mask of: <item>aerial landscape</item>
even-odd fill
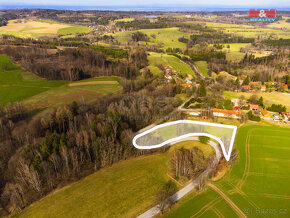
[[[128,0],[123,3],[112,0],[107,2],[87,0],[82,3],[69,0],[60,3],[55,0],[40,3],[34,0],[5,2],[0,0],[0,217],[137,217],[141,218],[158,217],[290,217],[290,62],[290,18],[289,1],[279,0],[275,3],[265,0],[265,6],[250,0],[234,2],[223,0],[218,4],[181,0],[179,7],[173,0],[156,2],[150,0],[144,5]]]

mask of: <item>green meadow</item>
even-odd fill
[[[197,69],[203,76],[208,77],[209,77],[208,72],[208,66],[206,61],[198,61],[194,62],[194,63]]]
[[[96,99],[101,96],[117,92],[121,90],[120,84],[91,84],[80,86],[67,86],[71,82],[65,81],[48,81],[22,69],[18,66],[12,63],[9,57],[0,54],[0,103],[3,107],[9,102],[13,102],[22,101],[25,105],[31,109],[37,109],[51,107],[71,102],[75,100],[78,101],[83,98],[88,101]],[[103,77],[101,78],[94,78],[86,80],[78,81],[79,82],[102,81],[119,81],[119,79],[115,77]]]
[[[225,52],[226,52],[226,59],[232,61],[237,62],[243,59],[246,53],[240,52],[241,47],[242,48],[246,48],[245,47],[252,44],[248,43],[230,43],[228,44],[220,44],[224,46],[225,47],[221,50]],[[268,56],[264,53],[250,53],[256,56],[254,57],[259,57]],[[213,46],[211,43],[209,46]]]
[[[36,38],[42,36],[50,36],[65,35],[81,33],[88,33],[92,31],[92,28],[87,27],[85,26],[65,24],[66,23],[61,23],[49,20],[45,20],[41,19],[34,20],[26,19],[28,20],[23,19],[20,19],[16,20],[9,20],[8,25],[0,27],[0,35],[12,35],[16,37],[25,38]]]
[[[81,33],[87,33],[91,32],[91,28],[84,26],[72,26],[70,27],[62,28],[57,31],[57,34],[62,35],[67,35]]]
[[[229,98],[238,98],[244,95],[245,99],[249,99],[251,95],[255,94],[259,97],[262,96],[264,101],[264,104],[267,106],[271,106],[271,104],[281,104],[286,106],[288,111],[290,110],[290,95],[285,94],[277,92],[265,93],[259,93],[261,92],[253,93],[239,92],[235,92],[225,91],[223,95],[224,97]]]
[[[179,148],[184,147],[188,148],[193,147],[198,147],[204,152],[206,157],[214,151],[213,148],[196,141],[190,141],[177,144],[164,153],[149,155],[126,160],[109,167],[100,170],[73,184],[56,191],[27,208],[14,217],[42,217],[44,213],[48,217],[135,217],[154,206],[154,201],[155,195],[170,178],[168,175],[168,169],[169,159],[171,152],[175,146]]]
[[[256,37],[267,38],[271,36],[271,35],[275,35],[279,38],[283,38],[288,39],[290,38],[289,31],[288,33],[286,28],[286,30],[279,29],[279,25],[277,29],[269,28],[263,28],[257,27],[253,25],[249,25],[231,24],[221,23],[211,22],[207,22],[206,21],[205,26],[209,27],[222,31],[226,33],[233,33],[241,36],[248,37]],[[274,25],[270,27],[275,27]]]
[[[163,72],[156,66],[160,65],[164,65],[171,66],[176,72],[180,72],[181,74],[185,76],[189,74],[195,77],[195,74],[189,65],[185,63],[178,58],[172,55],[165,54],[161,53],[158,53],[150,52],[148,56],[149,65],[149,69],[153,71],[152,73],[155,74],[159,75]]]
[[[237,150],[239,155],[238,160],[227,174],[219,181],[213,183],[247,216],[254,217],[274,216],[272,217],[289,217],[290,203],[290,189],[288,183],[290,176],[289,160],[290,156],[290,149],[289,145],[290,137],[290,128],[285,128],[270,126],[247,125],[239,128],[235,144]],[[227,201],[218,193],[210,187],[206,186],[204,192],[193,192],[176,204],[169,213],[165,214],[166,217],[239,217]]]
[[[152,29],[144,29],[138,30],[141,32],[145,34],[149,37],[150,42],[139,42],[139,44],[150,45],[156,45],[165,48],[163,49],[172,48],[186,48],[186,44],[178,41],[178,38],[183,37],[189,37],[189,33],[184,33],[179,31],[179,28],[175,27],[171,27],[173,28]],[[132,33],[137,31],[126,31],[122,32],[119,32],[112,34],[121,44],[126,45],[128,42]]]
[[[134,18],[121,18],[123,19],[119,19],[113,20],[116,22],[131,22],[135,20]]]

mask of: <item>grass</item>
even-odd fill
[[[269,23],[267,26],[267,27],[274,28],[280,28],[290,30],[290,23],[285,21],[290,18],[290,17],[283,17],[283,20],[279,20],[279,21],[273,23]]]
[[[30,109],[37,109],[57,106],[63,104],[69,103],[75,100],[79,100],[83,98],[88,101],[94,100],[101,96],[121,91],[121,88],[119,84],[105,84],[89,85],[70,87],[67,85],[71,82],[65,81],[49,81],[41,78],[29,72],[27,72],[12,63],[9,57],[0,54],[0,105],[4,106],[9,102],[22,101]],[[74,82],[72,83],[94,81],[119,81],[119,79],[115,77],[103,77],[99,78],[95,78]]]
[[[267,106],[269,106],[272,104],[281,104],[286,106],[288,111],[290,110],[290,95],[286,95],[278,92],[266,93],[259,93],[261,92],[255,93],[237,92],[231,92],[228,91],[224,92],[223,96],[227,98],[238,98],[243,95],[246,99],[249,99],[251,95],[255,94],[259,97],[262,96],[264,100],[264,104]]]
[[[21,101],[25,99],[35,95],[66,84],[66,82],[62,81],[47,81],[25,71],[20,68],[12,63],[9,57],[0,54],[0,104],[5,105],[9,102]]]
[[[123,19],[119,19],[113,20],[116,22],[131,22],[135,20],[134,18],[121,18]]]
[[[150,52],[148,56],[149,66],[151,67],[148,69],[153,69],[153,74],[159,74],[159,75],[163,72],[158,68],[156,67],[159,65],[168,65],[172,67],[176,72],[180,72],[184,76],[189,74],[195,77],[195,75],[193,71],[189,65],[183,62],[178,58],[172,55]]]
[[[144,44],[155,45],[161,47],[165,49],[170,48],[186,48],[186,44],[178,41],[178,38],[183,37],[189,37],[189,33],[184,33],[179,31],[179,28],[173,27],[172,28],[152,29],[147,29],[137,30],[144,33],[148,35],[150,41],[148,42],[139,42],[140,44]],[[122,45],[127,44],[129,40],[132,33],[137,31],[126,31],[122,32],[119,32],[112,34]],[[152,37],[153,33],[156,37],[154,38]]]
[[[269,126],[246,125],[239,128],[236,140],[235,146],[239,153],[239,158],[232,168],[223,179],[214,184],[225,193],[246,215],[253,216],[261,216],[261,213],[258,213],[259,209],[271,209],[274,211],[273,216],[282,217],[287,217],[290,207],[290,190],[288,183],[290,176],[289,160],[290,156],[289,142],[290,138],[290,128],[285,128]],[[199,215],[208,216],[217,210],[225,217],[236,217],[237,215],[233,210],[213,189],[206,187],[204,192],[198,194],[194,192],[178,203],[172,209],[165,217],[194,217]],[[269,211],[267,212],[263,215],[269,215]],[[207,203],[211,203],[212,207]]]
[[[11,35],[22,38],[33,38],[41,36],[54,36],[58,34],[66,35],[68,34],[83,33],[87,33],[91,31],[91,28],[85,27],[86,26],[81,26],[65,24],[47,20],[42,20],[38,19],[40,20],[10,20],[7,26],[4,26],[0,27],[0,34],[3,35]]]
[[[236,34],[240,36],[249,37],[256,37],[267,38],[272,35],[276,35],[279,38],[290,38],[290,36],[288,32],[280,29],[264,28],[256,27],[252,25],[229,24],[223,23],[210,22],[206,22],[205,26],[210,27],[216,29],[216,30],[220,30],[226,33],[232,33]],[[274,27],[275,23],[274,25],[270,27]]]
[[[135,158],[121,162],[110,167],[105,168],[71,185],[56,191],[43,199],[33,204],[15,217],[41,217],[45,214],[46,217],[135,217],[154,205],[154,199],[155,195],[169,178],[167,175],[168,167],[168,159],[170,152],[160,154],[156,154]],[[200,146],[198,142],[190,142],[190,146],[184,141],[183,144],[177,144],[176,147],[184,146],[189,147],[198,146],[208,153],[212,151],[210,146]]]
[[[240,52],[241,47],[242,48],[246,48],[245,47],[252,44],[249,43],[231,43],[227,44],[220,44],[224,46],[223,51],[226,52],[226,59],[235,62],[237,62],[243,59],[246,53]],[[255,55],[256,57],[260,57],[267,56],[265,53],[265,52],[261,53],[249,53]],[[211,43],[210,46],[213,46]],[[269,54],[271,53],[269,50]],[[230,48],[227,47],[229,46]]]
[[[87,33],[91,32],[91,28],[83,26],[71,26],[73,27],[68,27],[59,29],[57,32],[57,34],[62,35],[69,35],[79,33]]]
[[[208,72],[208,66],[206,61],[198,61],[194,62],[194,63],[197,69],[203,76],[208,77],[209,77]]]

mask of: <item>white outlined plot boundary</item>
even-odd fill
[[[224,156],[227,161],[229,161],[233,147],[236,134],[237,130],[237,126],[212,123],[198,121],[186,120],[179,120],[170,122],[158,125],[137,135],[133,138],[132,142],[134,146],[135,147],[139,149],[152,149],[161,147],[167,144],[169,144],[189,137],[198,136],[206,136],[211,138],[219,142],[220,145]],[[157,129],[171,125],[182,124],[180,123],[195,124],[206,126],[220,127],[224,128],[233,129],[233,131],[228,151],[224,150],[226,149],[224,144],[221,140],[221,139],[216,136],[206,133],[202,132],[190,133],[176,137],[170,139],[163,142],[159,144],[148,146],[141,146],[136,143],[136,140],[141,137]]]

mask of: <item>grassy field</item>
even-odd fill
[[[170,28],[156,29],[146,29],[138,30],[143,33],[147,34],[150,40],[149,42],[140,42],[138,43],[143,44],[156,45],[165,48],[186,48],[186,44],[178,41],[178,38],[183,37],[183,36],[188,38],[189,34],[181,32],[180,32],[178,28],[174,27]],[[122,32],[119,32],[112,34],[121,44],[127,44],[129,40],[131,34],[137,31],[126,31]],[[154,38],[151,36],[153,35],[157,36]]]
[[[9,102],[22,101],[22,100],[38,94],[49,90],[53,88],[59,87],[67,83],[64,81],[47,81],[38,77],[31,73],[25,71],[20,68],[12,63],[9,57],[0,54],[0,104],[5,105]]]
[[[65,35],[69,34],[82,33],[87,33],[91,31],[91,28],[90,28],[83,26],[72,25],[54,22],[55,21],[41,20],[10,20],[7,26],[4,26],[0,27],[0,34],[5,35],[13,35],[17,37],[26,38],[36,37],[43,36],[51,36],[59,34]]]
[[[290,18],[290,17],[283,17],[283,20],[280,20],[276,22],[267,24],[267,27],[274,28],[280,28],[290,30],[290,23],[285,21]]]
[[[206,22],[205,26],[213,28],[217,30],[220,30],[226,33],[233,33],[241,36],[248,37],[256,37],[267,38],[272,35],[275,35],[279,38],[290,38],[289,32],[285,31],[286,30],[267,28],[261,28],[250,25],[229,24],[223,23],[209,22]],[[272,24],[274,25],[270,27],[272,27],[276,24]]]
[[[87,33],[91,32],[91,28],[90,28],[83,26],[72,26],[70,27],[62,28],[57,31],[57,34],[62,35],[67,35],[79,33]]]
[[[227,98],[238,98],[243,95],[246,99],[249,99],[251,95],[256,94],[260,97],[261,96],[262,96],[264,100],[264,104],[267,106],[269,106],[272,104],[281,104],[286,106],[288,111],[290,110],[290,95],[286,95],[281,93],[276,92],[268,93],[259,93],[261,92],[255,93],[235,92],[231,92],[228,91],[224,92],[223,96]]]
[[[243,211],[245,215],[252,217],[262,217],[266,216],[279,217],[289,217],[290,203],[290,189],[288,183],[290,176],[289,160],[290,156],[289,139],[290,141],[290,128],[275,127],[252,125],[248,125],[240,128],[236,139],[236,148],[239,152],[239,159],[234,165],[230,172],[228,172],[224,178],[219,181],[214,183],[229,199]],[[237,217],[236,213],[227,201],[218,193],[210,187],[206,187],[204,192],[199,193],[193,192],[174,206],[173,209],[164,217]]]
[[[79,100],[83,98],[88,101],[93,100],[101,96],[117,92],[121,90],[120,84],[91,84],[79,86],[69,86],[70,82],[66,81],[49,81],[41,78],[29,72],[27,72],[12,63],[9,57],[0,54],[0,104],[5,105],[10,102],[22,101],[28,108],[33,109],[45,108],[53,106],[57,106],[62,104],[69,103],[75,100]],[[119,79],[115,77],[103,77],[101,78],[95,78],[74,82],[75,83],[85,83],[93,81],[119,81]]]
[[[195,74],[189,65],[183,62],[178,58],[172,55],[158,53],[150,52],[148,56],[149,65],[149,69],[151,69],[153,74],[159,74],[163,72],[158,68],[155,66],[162,65],[168,65],[178,72],[179,72],[183,75],[191,74],[194,78],[195,76]]]
[[[208,77],[209,77],[208,72],[208,66],[206,61],[198,61],[194,62],[194,63],[197,69],[203,76]]]
[[[123,19],[119,19],[113,20],[116,22],[131,22],[135,20],[134,18],[121,18]]]
[[[240,61],[245,55],[245,53],[241,52],[240,51],[241,48],[245,48],[247,46],[251,44],[249,43],[231,43],[229,44],[221,44],[225,47],[222,50],[226,52],[226,59],[232,61],[237,62],[235,61]],[[264,53],[250,53],[252,54],[256,56],[256,57],[260,57],[267,56],[264,51]],[[210,46],[213,46],[211,43]],[[229,45],[229,49],[228,47]]]
[[[135,217],[154,205],[154,197],[158,190],[162,187],[164,183],[170,179],[167,175],[168,171],[168,162],[171,149],[165,153],[140,157],[124,161],[107,168],[105,168],[71,185],[59,190],[53,193],[29,207],[16,217],[41,217],[45,214],[48,217]],[[202,145],[198,142],[191,141],[189,142],[182,142],[182,144],[176,144],[177,148],[186,146],[187,148],[196,146],[203,150],[205,155],[209,155],[213,150],[209,145]]]

